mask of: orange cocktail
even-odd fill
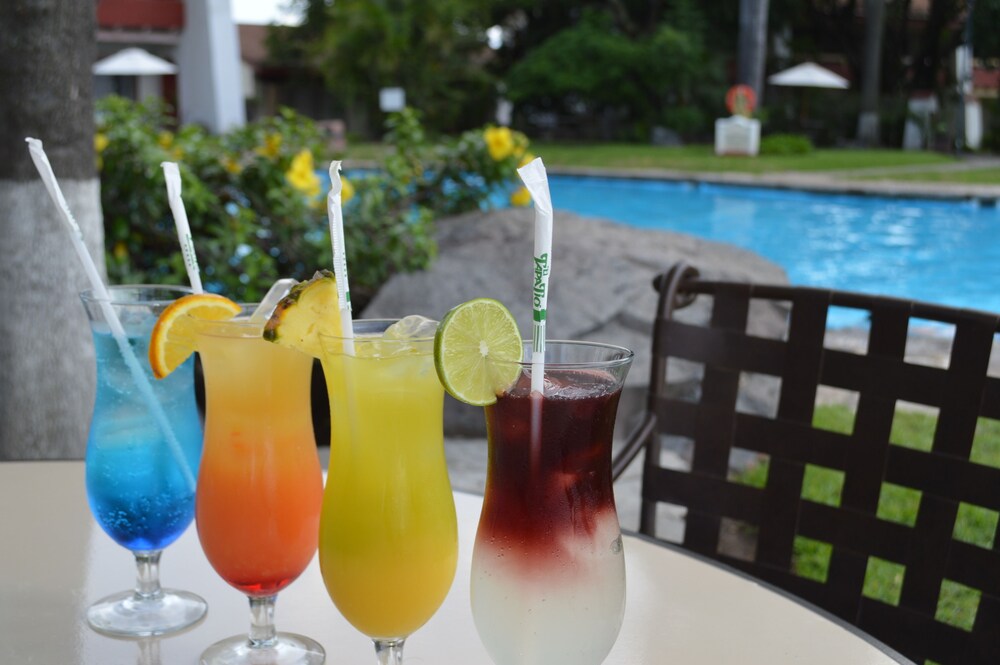
[[[196,514],[198,536],[210,564],[223,579],[249,596],[254,617],[267,613],[278,592],[300,576],[316,552],[322,494],[322,476],[312,426],[310,406],[310,381],[313,359],[307,355],[261,340],[262,325],[239,320],[203,323],[196,342],[204,368],[206,388],[206,415],[203,456],[198,479]],[[218,643],[203,655],[203,663],[242,646],[249,650],[272,649],[280,651],[287,637],[310,642],[295,648],[322,653],[322,649],[303,636],[274,633],[273,623],[261,633],[255,617],[249,640],[245,636]],[[243,662],[224,658],[217,662]]]

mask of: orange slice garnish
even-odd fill
[[[149,361],[154,376],[158,379],[166,377],[196,351],[196,319],[218,321],[231,319],[242,311],[241,306],[225,297],[213,294],[192,294],[181,297],[169,305],[160,315],[152,331],[149,347]]]

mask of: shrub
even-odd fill
[[[98,129],[95,140],[100,170],[109,278],[116,283],[181,283],[187,281],[160,166],[163,161],[179,162],[184,200],[206,289],[242,301],[257,301],[278,277],[308,278],[316,268],[332,265],[325,198],[321,132],[312,121],[289,110],[216,137],[195,125],[175,127],[162,103],[137,103],[111,96],[98,102]],[[527,139],[502,127],[471,131],[454,141],[428,142],[415,111],[391,115],[389,140],[394,145],[377,169],[363,175],[344,177],[345,242],[350,269],[352,300],[359,310],[392,274],[425,268],[436,254],[431,225],[435,218],[489,205],[497,190],[512,190],[519,161],[526,156]]]
[[[760,155],[775,155],[782,156],[807,154],[813,150],[813,146],[809,138],[803,135],[789,134],[775,134],[761,138],[760,149]]]

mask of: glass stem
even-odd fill
[[[374,642],[378,665],[402,665],[402,661],[403,649],[405,638],[400,639],[382,640],[376,639]]]
[[[161,554],[161,550],[134,552],[137,569],[137,579],[135,591],[135,595],[144,600],[152,600],[162,596],[162,592],[159,577],[159,562]]]
[[[251,621],[249,636],[249,641],[251,648],[265,648],[273,646],[277,642],[274,620],[274,610],[276,595],[260,597],[249,597]]]

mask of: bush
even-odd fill
[[[161,103],[136,103],[112,96],[98,102],[98,129],[95,140],[101,177],[108,273],[113,283],[183,283],[187,280],[160,166],[163,161],[177,161],[181,172],[184,200],[206,289],[242,301],[257,301],[279,277],[307,278],[318,268],[332,265],[325,199],[321,133],[311,120],[288,110],[217,137],[192,124],[176,128]],[[389,138],[394,148],[377,169],[359,177],[345,177],[343,193],[346,249],[350,269],[352,300],[359,310],[392,274],[425,268],[435,255],[432,227],[434,218],[486,206],[498,190],[512,190],[518,164],[527,156],[527,139],[502,127],[468,132],[455,141],[428,142],[415,112],[408,110],[391,116]]]
[[[783,156],[808,154],[813,150],[813,146],[810,140],[806,136],[793,134],[775,134],[761,138],[760,149],[760,155],[774,155]]]

